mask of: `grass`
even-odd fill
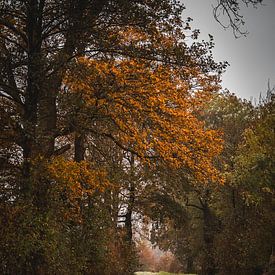
[[[176,273],[172,273],[166,272],[160,271],[162,272],[155,272],[157,273],[153,272],[135,272],[135,275],[195,275],[197,274],[192,274]]]

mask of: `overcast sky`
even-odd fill
[[[223,88],[227,88],[240,97],[248,99],[254,98],[258,99],[260,92],[265,93],[267,89],[267,83],[269,78],[272,88],[275,84],[275,0],[264,0],[262,4],[257,9],[249,8],[241,10],[246,22],[246,28],[249,32],[247,36],[236,39],[233,34],[231,29],[224,30],[222,26],[217,23],[213,17],[213,10],[211,5],[215,4],[217,0],[184,0],[186,8],[183,14],[184,18],[189,16],[194,19],[191,26],[201,30],[201,39],[208,39],[208,34],[214,35],[215,48],[213,51],[216,62],[226,60],[231,63],[223,77]]]

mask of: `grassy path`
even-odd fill
[[[152,272],[136,272],[135,275],[197,275],[195,274],[191,274],[177,273],[161,272],[163,271],[159,272],[156,272],[158,273]]]

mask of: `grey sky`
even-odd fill
[[[208,33],[214,35],[215,48],[213,52],[216,61],[221,61],[226,60],[231,63],[223,77],[222,88],[227,88],[232,92],[241,97],[249,99],[253,97],[258,99],[260,92],[265,93],[267,88],[267,82],[269,78],[271,86],[275,86],[275,0],[264,0],[262,5],[256,9],[252,8],[246,8],[241,11],[244,16],[246,23],[246,27],[249,32],[248,36],[236,39],[233,34],[231,29],[224,30],[213,18],[212,8],[211,4],[215,4],[217,0],[184,0],[186,8],[183,15],[185,17],[189,16],[194,19],[191,25],[193,28],[197,28],[201,30],[201,34],[200,39],[208,39]]]

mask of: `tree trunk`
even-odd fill
[[[203,206],[203,219],[204,223],[203,228],[203,235],[205,246],[205,250],[204,261],[202,269],[202,274],[205,275],[213,275],[217,274],[216,263],[215,265],[214,244],[214,239],[216,231],[216,219],[210,209],[207,203],[206,202]]]
[[[187,259],[186,272],[192,274],[190,273],[194,273],[194,258],[191,256],[190,255]]]
[[[133,211],[135,200],[135,182],[134,175],[135,177],[134,164],[134,155],[131,154],[130,159],[130,173],[129,178],[130,176],[129,185],[129,197],[127,210],[125,222],[126,234],[126,239],[132,247],[133,234],[132,227],[132,219]]]
[[[131,246],[133,238],[132,223],[133,208],[135,200],[135,185],[132,181],[130,184],[129,193],[130,191],[129,198],[128,206],[127,210],[125,222],[126,234],[126,239],[129,243]]]
[[[85,136],[84,134],[80,134],[76,133],[75,136],[74,145],[75,151],[74,155],[74,159],[76,162],[80,162],[84,160],[85,158]]]

